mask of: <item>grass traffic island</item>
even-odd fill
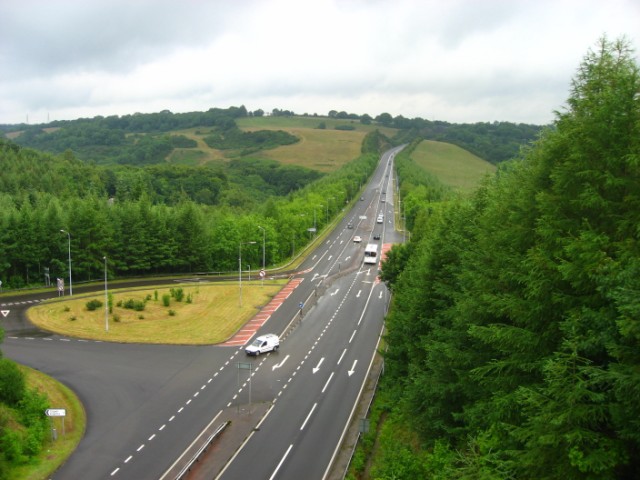
[[[63,335],[94,340],[135,343],[199,345],[222,343],[232,336],[280,291],[287,280],[270,280],[262,285],[260,281],[243,281],[241,290],[238,282],[226,282],[206,284],[177,284],[171,287],[166,286],[136,290],[108,290],[108,302],[103,292],[52,300],[32,308],[28,311],[29,319],[40,328]],[[110,312],[105,316],[105,302]]]

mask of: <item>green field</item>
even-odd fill
[[[354,120],[334,119],[326,117],[269,117],[250,117],[238,119],[236,123],[240,129],[245,131],[266,130],[283,130],[297,137],[301,140],[294,144],[261,151],[250,156],[271,159],[284,164],[297,165],[323,172],[331,172],[359,156],[363,139],[368,132],[377,129],[389,137],[393,136],[397,130],[373,125],[364,125]],[[210,132],[205,126],[191,129],[175,131],[170,133],[183,135],[196,141],[199,145],[193,149],[175,149],[168,160],[173,163],[195,166],[211,162],[228,160],[223,151],[211,148],[201,139]],[[335,130],[338,125],[352,125],[355,130]],[[317,128],[321,123],[325,124],[325,129]]]
[[[484,176],[495,174],[496,166],[476,156],[461,148],[451,144],[440,142],[424,140],[418,146],[411,155],[412,159],[420,166],[430,173],[434,175],[443,183],[462,193],[466,193],[472,191],[477,187]]]

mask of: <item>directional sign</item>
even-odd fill
[[[66,415],[66,409],[46,409],[45,412],[46,416],[51,417],[65,417]]]
[[[10,312],[10,310],[1,310],[0,313],[3,317],[7,317]]]

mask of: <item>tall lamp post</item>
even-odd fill
[[[242,270],[241,249],[242,245],[254,244],[257,242],[253,241],[249,241],[251,242],[240,242],[239,245],[239,307],[242,307]]]
[[[71,297],[73,293],[72,290],[72,280],[71,259],[71,249],[70,234],[69,232],[64,230],[65,229],[61,229],[60,232],[65,233],[67,234],[68,238],[68,257],[69,279],[69,291]]]
[[[109,331],[108,316],[108,295],[107,272],[107,257],[105,256],[103,257],[104,261],[104,279],[105,301],[105,331],[107,332]]]
[[[265,251],[266,233],[266,229],[263,227],[259,226],[257,227],[263,231],[262,257],[262,271],[265,271]],[[263,285],[264,277],[264,275],[261,275],[261,286]]]

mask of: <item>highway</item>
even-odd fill
[[[385,286],[377,278],[377,266],[363,264],[364,245],[378,232],[383,246],[401,241],[394,229],[392,159],[398,148],[385,153],[363,196],[324,242],[308,256],[294,276],[297,285],[257,334],[270,332],[281,335],[280,351],[248,359],[240,346],[169,346],[108,343],[67,338],[39,331],[24,321],[24,310],[43,299],[35,295],[2,301],[1,308],[10,312],[1,325],[5,330],[4,355],[57,378],[76,392],[87,410],[87,431],[78,448],[52,479],[147,479],[174,478],[172,469],[205,426],[212,423],[221,412],[232,407],[245,412],[254,404],[265,403],[271,406],[255,430],[218,477],[229,480],[246,476],[268,479],[324,478],[339,446],[382,333],[384,315],[390,298]],[[375,222],[380,212],[385,215],[382,225]],[[353,243],[354,235],[362,236],[362,243]]]

